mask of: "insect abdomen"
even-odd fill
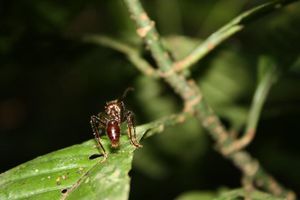
[[[117,121],[116,120],[112,120],[108,122],[106,132],[107,130],[107,134],[111,142],[112,147],[116,148],[117,147],[119,146],[120,131],[120,127]]]

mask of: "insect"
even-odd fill
[[[110,141],[112,148],[119,148],[120,131],[120,127],[123,122],[127,123],[128,132],[128,136],[131,142],[131,144],[138,148],[143,146],[137,142],[136,133],[134,121],[134,115],[132,111],[126,109],[125,105],[123,100],[124,100],[128,92],[133,90],[133,88],[127,88],[124,92],[121,98],[107,102],[104,108],[104,112],[101,112],[96,115],[92,115],[90,121],[91,126],[96,140],[99,147],[104,157],[104,161],[107,157],[107,154],[101,142],[99,131],[104,129]]]

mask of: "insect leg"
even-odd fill
[[[131,142],[134,146],[140,148],[138,147],[142,147],[142,145],[138,143],[136,136],[136,131],[134,123],[134,116],[132,112],[131,111],[127,111],[126,116],[127,125],[128,129],[128,136]],[[132,132],[133,129],[133,134]]]
[[[107,156],[107,154],[101,142],[101,140],[100,135],[98,130],[99,128],[99,124],[101,124],[99,117],[93,115],[92,117],[91,115],[91,119],[90,122],[93,132],[93,133],[95,137],[96,142],[97,140],[98,147],[103,155],[104,156],[104,160],[106,160]]]

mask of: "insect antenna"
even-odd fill
[[[124,92],[122,96],[120,96],[122,97],[118,99],[119,102],[123,101],[126,97],[128,92],[130,91],[134,91],[134,88],[132,87],[128,87]]]

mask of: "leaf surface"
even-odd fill
[[[8,199],[12,200],[19,199],[49,199],[53,200],[58,199],[101,199],[120,200],[128,198],[130,180],[128,173],[131,168],[134,148],[130,143],[126,135],[121,136],[120,147],[116,150],[111,150],[107,137],[102,138],[103,144],[106,150],[109,154],[106,162],[100,162],[104,159],[99,153],[99,151],[94,140],[92,140],[50,153],[20,165],[4,173],[0,174],[0,199],[4,200]],[[137,134],[139,138],[145,133],[147,126],[143,128],[139,128]]]

